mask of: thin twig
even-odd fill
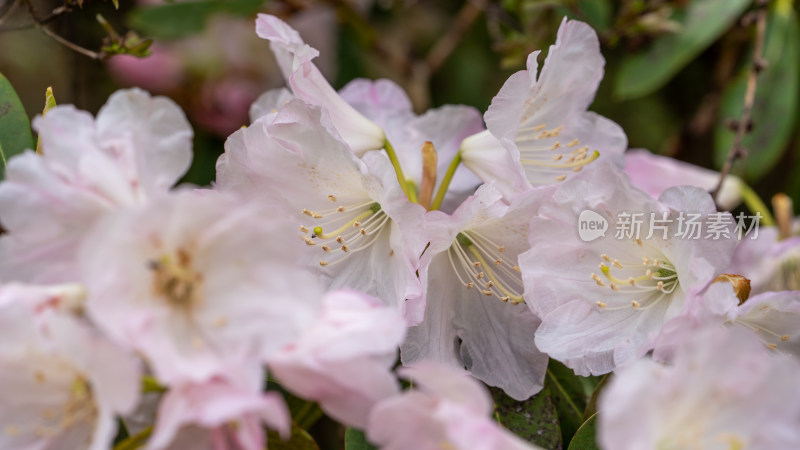
[[[758,75],[764,67],[763,55],[767,14],[767,1],[763,0],[758,3],[758,9],[756,13],[756,33],[752,60],[748,75],[747,83],[742,112],[736,127],[736,135],[720,174],[719,180],[716,187],[712,193],[712,198],[716,201],[725,179],[732,169],[733,163],[744,156],[744,150],[742,146],[743,135],[751,129],[751,115],[755,97]]]
[[[455,49],[464,35],[485,9],[486,5],[486,0],[473,0],[467,2],[457,14],[450,27],[444,35],[436,42],[427,55],[426,60],[430,73],[436,72]]]
[[[67,11],[68,9],[57,8],[53,13],[43,20],[38,19],[36,15],[32,4],[30,0],[23,0],[27,7],[30,16],[34,23],[34,26],[38,28],[44,33],[59,43],[72,50],[96,60],[102,59],[102,55],[98,53],[80,46],[60,36],[48,28],[45,24],[49,21]]]
[[[16,9],[18,5],[19,1],[20,0],[12,0],[9,6],[1,13],[0,14],[0,27],[7,20]]]

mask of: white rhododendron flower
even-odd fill
[[[796,383],[800,365],[796,360],[769,351],[751,334],[739,328],[727,329],[712,326],[684,336],[670,364],[664,365],[651,360],[641,360],[628,367],[619,369],[600,396],[598,420],[598,438],[602,448],[612,450],[676,449],[697,448],[720,449],[787,449],[800,447],[800,384]]]
[[[529,248],[528,241],[530,218],[535,215],[539,202],[548,194],[543,190],[533,190],[507,205],[491,183],[478,188],[477,193],[465,201],[451,216],[440,212],[429,212],[428,224],[432,238],[430,246],[422,257],[431,264],[423,263],[420,276],[426,287],[427,302],[424,323],[409,329],[409,335],[402,347],[403,364],[413,364],[422,360],[435,360],[468,370],[472,375],[490,385],[499,387],[516,400],[524,400],[542,389],[548,359],[533,343],[534,333],[540,322],[523,303],[523,285],[517,256]]]
[[[751,281],[751,288],[753,295],[769,291],[800,290],[800,236],[794,235],[781,239],[779,228],[762,226],[758,230],[758,235],[751,239],[749,236],[742,240],[737,247],[727,272],[743,275]]]
[[[549,201],[545,202],[531,224],[531,249],[520,256],[526,303],[543,321],[536,333],[536,346],[553,358],[563,362],[581,375],[606,373],[643,355],[652,348],[653,342],[665,322],[688,313],[689,304],[728,264],[737,241],[733,235],[732,218],[729,213],[717,213],[710,195],[700,189],[689,187],[674,188],[665,192],[658,201],[633,186],[626,175],[612,165],[599,163],[593,171],[560,186]],[[588,209],[606,221],[608,228],[605,235],[587,243],[579,238],[580,214]],[[715,239],[706,234],[713,217],[723,220],[721,229],[729,234]],[[697,226],[688,227],[690,214]]]
[[[387,399],[378,404],[371,413],[367,430],[368,440],[385,450],[428,449],[499,450],[534,449],[539,448],[523,441],[500,426],[489,417],[494,408],[489,392],[464,371],[434,362],[421,362],[412,367],[405,367],[399,370],[400,375],[413,381],[414,389]]]
[[[89,237],[80,254],[81,269],[88,291],[87,309],[90,316],[110,337],[142,354],[160,381],[169,384],[185,380],[201,382],[221,373],[233,362],[248,361],[257,368],[262,360],[296,338],[306,323],[314,317],[319,294],[308,274],[297,267],[296,256],[303,243],[281,237],[292,234],[290,227],[275,218],[276,208],[265,208],[218,192],[184,191],[159,198],[142,207],[122,212],[99,223]]]
[[[405,322],[396,310],[355,291],[339,290],[327,294],[323,299],[323,307],[319,317],[308,326],[299,340],[290,344],[271,358],[269,366],[272,375],[282,386],[301,397],[318,402],[323,410],[332,417],[349,426],[362,428],[366,426],[368,413],[377,402],[398,392],[399,386],[390,370],[395,361],[398,345],[402,342],[406,328]]]
[[[64,304],[75,304],[75,291],[43,286],[28,286],[7,284],[0,286],[0,329],[4,330],[0,344],[0,448],[20,450],[50,449],[67,450],[79,449],[104,450],[109,448],[116,432],[115,414],[131,413],[138,399],[141,367],[137,359],[101,336],[84,321],[60,309]]]
[[[163,97],[153,97],[138,88],[114,93],[95,118],[69,105],[57,107],[33,121],[41,140],[42,156],[30,151],[9,160],[5,180],[0,185],[0,221],[7,232],[0,237],[0,280],[51,282],[73,282],[78,278],[74,259],[78,245],[91,225],[110,211],[142,203],[154,195],[168,190],[186,171],[190,165],[192,130],[183,113],[175,103]]]
[[[537,76],[539,50],[530,54],[527,61],[527,70],[518,71],[508,79],[495,98],[485,115],[488,130],[466,139],[461,148],[464,164],[485,181],[494,180],[503,194],[509,198],[533,186],[554,184],[567,178],[601,156],[616,161],[627,146],[627,139],[621,128],[612,121],[587,110],[593,99],[604,72],[604,62],[595,31],[585,23],[565,19],[560,26],[556,43],[550,49],[540,73]]]
[[[323,111],[294,100],[274,114],[260,118],[252,125],[233,134],[226,143],[226,151],[217,162],[217,180],[220,188],[256,196],[282,197],[294,212],[292,219],[297,227],[282,238],[306,243],[301,259],[318,273],[325,286],[331,289],[343,287],[360,290],[399,308],[410,323],[420,322],[423,312],[422,290],[416,272],[419,267],[419,257],[428,241],[424,228],[424,208],[409,201],[399,184],[392,166],[385,154],[371,151],[358,159],[344,143],[322,126],[327,119]]]
[[[319,55],[318,51],[304,43],[297,31],[276,17],[259,13],[256,23],[256,31],[260,38],[269,40],[272,50],[294,96],[308,104],[318,106],[327,111],[337,132],[355,154],[359,156],[370,150],[378,150],[384,147],[386,136],[380,127],[363,116],[345,101],[330,85],[312,61]]]

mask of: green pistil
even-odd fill
[[[458,233],[456,237],[456,241],[461,245],[465,247],[469,247],[473,245],[473,243],[466,235],[462,233]]]

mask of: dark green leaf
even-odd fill
[[[145,34],[158,39],[177,39],[203,30],[207,21],[211,15],[219,12],[237,15],[246,16],[251,15],[258,11],[265,0],[200,0],[191,2],[169,3],[156,6],[136,9],[129,16],[131,27]]]
[[[545,387],[540,393],[525,401],[517,401],[507,396],[500,388],[490,388],[495,403],[496,417],[500,424],[521,438],[544,448],[562,448],[562,439],[557,412],[548,387]]]
[[[575,375],[573,371],[557,361],[551,360],[548,366],[545,387],[549,390],[558,415],[559,423],[563,442],[569,442],[583,421],[583,414],[587,404],[588,396],[592,389],[590,384],[594,382],[594,377],[586,378]]]
[[[319,450],[319,447],[312,437],[302,428],[293,422],[291,430],[291,435],[289,439],[285,441],[281,439],[278,433],[274,431],[269,431],[267,434],[267,450]]]
[[[2,156],[3,169],[0,173],[1,180],[4,176],[6,161],[12,156],[21,153],[26,149],[33,149],[33,142],[29,119],[19,98],[8,80],[0,72],[0,156]]]
[[[612,18],[612,6],[609,0],[578,0],[577,3],[578,8],[582,15],[582,18],[597,30],[602,31],[606,30],[610,27]]]
[[[361,431],[356,429],[351,428],[347,428],[345,434],[345,450],[376,450],[376,447],[369,443],[366,438],[365,434]]]
[[[624,61],[615,81],[615,95],[621,99],[629,99],[639,97],[654,91],[664,85],[679,71],[709,46],[732,25],[753,0],[691,0],[685,10],[677,12],[672,19],[681,24],[682,28],[674,33],[659,36],[647,50],[631,56]]]
[[[789,2],[777,2],[768,17],[768,25],[764,51],[767,67],[759,76],[752,112],[754,126],[752,132],[743,136],[742,145],[749,151],[746,159],[737,166],[736,172],[752,182],[758,181],[772,169],[787,149],[797,111],[797,103],[800,79],[800,66],[797,61],[800,56],[800,29],[796,15]],[[736,134],[725,126],[724,120],[728,118],[738,119],[742,111],[749,67],[744,67],[734,82],[729,84],[724,92],[720,108],[720,121],[716,129],[714,147],[716,167],[722,167]]]
[[[568,450],[600,450],[596,442],[596,422],[597,414],[594,414],[586,421],[581,425],[574,437],[570,442]]]
[[[584,412],[583,419],[585,421],[592,416],[597,412],[597,404],[600,394],[610,379],[612,375],[611,373],[604,375],[594,389],[590,397]]]

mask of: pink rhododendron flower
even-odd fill
[[[697,188],[683,187],[667,190],[657,202],[632,185],[626,175],[612,165],[600,163],[594,170],[559,186],[550,200],[544,203],[531,224],[531,249],[520,256],[526,303],[543,320],[536,334],[536,344],[540,350],[561,361],[582,375],[606,373],[643,355],[652,348],[653,341],[666,321],[688,313],[689,300],[697,296],[727,266],[736,243],[730,213],[718,213],[709,194]],[[608,227],[605,235],[586,243],[578,237],[581,213],[587,210],[599,215]],[[708,234],[715,219],[721,232],[716,239]],[[695,228],[687,225],[691,219],[698,224]]]
[[[328,293],[323,299],[323,310],[317,320],[309,325],[299,341],[292,343],[271,358],[269,365],[272,374],[282,386],[301,397],[310,400],[317,401],[327,414],[348,426],[366,428],[368,413],[377,402],[398,392],[399,388],[394,376],[390,371],[395,361],[398,347],[405,333],[406,325],[403,319],[394,308],[387,307],[376,300],[354,291],[341,290]]]
[[[142,207],[121,212],[97,224],[82,249],[79,260],[88,291],[87,310],[91,317],[109,336],[143,354],[159,381],[168,384],[187,381],[199,383],[228,372],[226,367],[241,360],[259,368],[262,360],[296,338],[307,322],[313,318],[319,293],[307,273],[297,268],[296,255],[302,244],[294,239],[281,239],[293,231],[274,216],[279,210],[245,203],[240,199],[217,192],[186,191],[161,197]]]
[[[59,307],[79,300],[70,297],[70,289],[8,284],[0,287],[0,327],[3,331],[3,338],[0,342],[0,384],[2,391],[0,398],[0,448],[20,450],[51,449],[71,450],[81,448],[96,450],[109,449],[116,432],[115,414],[131,412],[138,398],[140,367],[139,361],[102,337],[85,322]]]
[[[187,170],[191,161],[191,128],[181,110],[167,98],[152,97],[137,88],[114,93],[95,118],[69,105],[56,107],[34,121],[42,146],[42,156],[30,151],[9,160],[5,180],[0,185],[0,219],[7,232],[0,239],[0,279],[47,282],[73,282],[79,278],[74,261],[76,249],[90,226],[110,211],[146,202],[152,196],[168,190]]]
[[[383,130],[358,112],[343,99],[339,95],[330,85],[312,61],[319,55],[318,51],[304,43],[297,31],[276,17],[259,13],[256,23],[256,31],[259,37],[269,40],[274,54],[292,92],[295,96],[309,104],[322,107],[330,116],[330,120],[338,133],[356,155],[362,156],[366,151],[383,149],[385,138]]]
[[[698,187],[708,191],[714,191],[721,176],[718,172],[700,167],[668,157],[655,155],[644,149],[633,149],[625,152],[625,170],[634,185],[648,193],[656,199],[666,190],[671,187],[686,185]],[[717,202],[723,209],[730,210],[741,204],[741,187],[744,181],[733,175],[728,175],[717,198]]]
[[[456,155],[463,140],[469,136],[484,130],[483,121],[480,112],[472,107],[461,105],[447,105],[430,110],[419,116],[414,114],[410,100],[402,88],[393,82],[385,79],[374,81],[359,79],[346,84],[340,92],[341,97],[366,117],[378,125],[385,131],[387,139],[393,146],[405,176],[417,188],[421,187],[423,167],[422,147],[425,142],[432,142],[437,154],[437,176],[433,191],[438,192],[448,167]],[[480,179],[463,165],[459,165],[449,184],[446,210],[453,211],[460,201],[473,193],[475,188],[482,183]]]
[[[523,303],[523,287],[517,255],[530,248],[527,241],[530,219],[547,193],[540,189],[521,196],[509,206],[503,202],[501,194],[490,183],[478,189],[477,193],[465,201],[451,216],[438,211],[429,212],[427,222],[432,242],[424,254],[420,277],[426,287],[427,302],[424,323],[411,328],[402,349],[403,364],[412,364],[422,360],[435,360],[468,370],[472,375],[490,385],[499,387],[516,400],[524,400],[541,390],[549,357],[537,349],[533,342],[534,333],[540,322]]]
[[[368,439],[384,450],[399,450],[410,449],[431,450],[445,448],[451,449],[490,450],[534,449],[539,448],[521,440],[501,427],[489,417],[493,410],[493,402],[487,391],[464,371],[429,361],[412,366],[399,369],[400,374],[414,383],[413,389],[380,402],[371,413],[367,433]]]
[[[756,294],[771,291],[800,290],[800,236],[791,236],[780,240],[778,227],[758,227],[758,235],[753,239],[746,237],[740,242],[735,251],[730,265],[726,271],[732,273],[743,275],[751,281],[751,293]]]
[[[302,253],[302,260],[315,270],[328,288],[346,287],[363,291],[403,310],[409,323],[419,323],[423,313],[422,291],[416,272],[419,267],[419,257],[428,241],[424,229],[424,207],[409,202],[399,184],[392,166],[385,154],[371,151],[359,159],[350,150],[347,145],[329,132],[326,113],[295,99],[275,113],[262,117],[252,125],[233,134],[226,143],[226,150],[217,163],[218,187],[258,196],[282,197],[294,212],[292,218],[301,231],[284,235],[288,239],[304,239],[307,248]]]
[[[770,349],[800,357],[800,291],[783,291],[781,292],[767,292],[751,297],[738,308],[735,323],[743,326],[757,333],[759,337]]]
[[[149,440],[147,448],[152,450],[169,449],[226,450],[230,449],[261,450],[266,446],[263,424],[280,432],[282,437],[288,438],[291,425],[291,418],[283,398],[279,394],[271,392],[262,393],[263,377],[262,371],[258,370],[236,380],[218,377],[200,384],[184,384],[172,387],[165,395],[160,405],[153,435]]]
[[[599,157],[616,160],[627,146],[627,138],[619,126],[613,122],[587,110],[603,77],[604,63],[596,33],[585,23],[565,19],[560,26],[556,43],[550,49],[541,71],[537,76],[539,50],[529,55],[526,70],[519,71],[510,77],[493,100],[485,118],[488,130],[468,138],[461,147],[464,164],[485,181],[494,180],[505,196],[510,197],[533,186],[547,185],[562,181]]]
[[[620,450],[704,448],[725,449],[739,448],[756,449],[798,448],[800,442],[800,384],[796,383],[800,366],[795,360],[768,351],[754,336],[739,329],[723,329],[711,326],[685,336],[670,365],[663,365],[650,360],[641,360],[630,366],[618,370],[600,397],[598,419],[598,438],[602,448]]]

